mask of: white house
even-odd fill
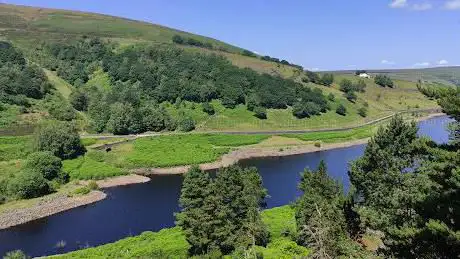
[[[372,77],[368,74],[366,73],[362,73],[358,75],[360,78],[365,78],[369,79]]]

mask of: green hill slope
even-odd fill
[[[3,35],[9,38],[25,44],[33,42],[33,40],[60,40],[64,37],[72,37],[85,35],[101,37],[114,38],[127,41],[146,41],[158,43],[172,43],[172,36],[178,35],[211,44],[217,49],[224,49],[229,52],[240,53],[242,49],[214,39],[185,32],[158,25],[112,16],[74,11],[30,7],[5,4],[0,4],[0,29]]]

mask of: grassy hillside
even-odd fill
[[[222,48],[230,52],[241,52],[240,48],[225,43],[214,39],[185,32],[158,25],[112,16],[74,11],[29,7],[4,4],[0,4],[0,27],[3,36],[22,43],[26,45],[30,44],[35,40],[60,40],[64,37],[72,37],[86,35],[118,39],[126,41],[146,41],[158,43],[171,43],[173,35],[180,35],[184,37],[191,37],[197,40],[210,43],[219,48]]]
[[[442,84],[447,85],[455,85],[460,86],[460,66],[454,67],[438,67],[434,68],[414,69],[401,69],[379,70],[368,70],[369,73],[374,74],[387,74],[392,78],[398,80],[402,80],[407,81],[416,82],[421,79],[426,82]],[[355,73],[354,69],[347,71],[336,71],[332,73],[339,74],[344,74],[351,75]]]

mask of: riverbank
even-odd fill
[[[235,164],[242,160],[254,158],[271,157],[277,157],[297,155],[349,147],[366,144],[370,138],[363,138],[356,140],[352,140],[339,143],[319,143],[305,142],[305,144],[283,146],[267,147],[255,145],[243,147],[237,149],[229,153],[224,155],[217,161],[209,163],[204,163],[198,165],[203,170],[215,170],[223,167],[227,167]],[[186,173],[191,167],[191,165],[183,165],[185,166],[180,166],[164,168],[145,168],[133,169],[131,172],[135,174],[148,176],[155,175],[174,175]],[[435,113],[434,114],[430,114],[421,117],[415,118],[415,121],[419,122],[446,115],[443,113]]]
[[[10,208],[6,208],[0,212],[0,230],[5,229],[33,221],[66,211],[72,209],[98,202],[106,198],[107,194],[103,192],[103,189],[108,188],[149,182],[151,179],[147,177],[138,175],[127,175],[96,181],[98,185],[102,190],[92,191],[88,194],[79,196],[71,195],[76,188],[86,186],[88,181],[81,181],[74,186],[63,191],[42,197],[31,200],[24,200],[15,202],[15,204],[10,204]]]

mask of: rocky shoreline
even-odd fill
[[[74,197],[69,197],[64,194],[57,195],[40,200],[37,204],[31,207],[11,210],[0,214],[0,230],[7,229],[7,228],[22,224],[39,219],[43,218],[68,210],[97,202],[106,198],[106,194],[100,191],[93,191],[86,195]]]
[[[32,206],[24,208],[16,208],[0,213],[0,230],[6,229],[12,227],[60,213],[68,210],[87,205],[100,201],[106,198],[108,196],[102,191],[91,191],[90,193],[82,196],[76,196],[70,197],[65,193],[58,193],[42,197],[37,199],[38,201]],[[121,186],[133,184],[145,183],[151,180],[150,178],[138,175],[126,175],[97,181],[98,186],[103,189],[117,186]],[[80,181],[79,185],[83,186],[88,183],[85,181]]]

